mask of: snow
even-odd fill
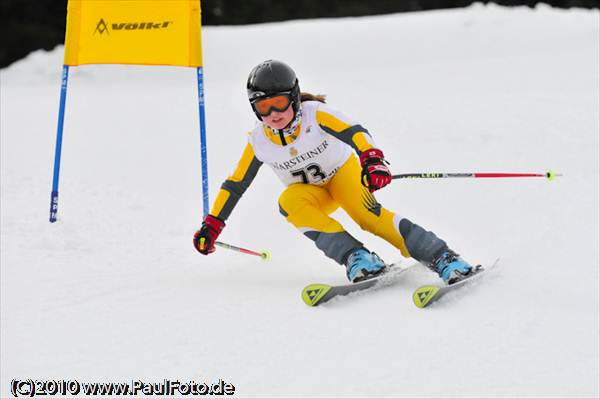
[[[417,309],[411,302],[412,289],[437,278],[424,268],[413,269],[395,286],[310,309],[300,299],[301,288],[312,282],[342,283],[345,279],[343,268],[329,260],[278,214],[277,199],[283,187],[265,166],[226,224],[221,241],[258,250],[268,248],[274,257],[270,263],[223,249],[206,258],[193,250],[191,237],[202,221],[202,203],[195,70],[183,68],[118,66],[86,66],[71,68],[63,150],[58,224],[47,223],[63,48],[37,52],[1,71],[1,397],[10,397],[10,380],[27,378],[122,382],[138,378],[152,383],[167,378],[213,382],[220,378],[234,384],[238,397],[596,397],[600,396],[599,247],[600,18],[598,10],[505,8],[480,4],[464,9],[359,18],[329,19],[203,29],[211,200],[236,163],[255,118],[245,99],[245,79],[252,66],[267,58],[283,59],[295,68],[304,91],[328,94],[330,104],[366,125],[390,161],[393,172],[544,172],[550,168],[565,175],[552,183],[542,179],[466,179],[397,181],[376,195],[382,204],[441,236],[468,260],[488,264],[501,257],[499,268],[471,289],[451,294],[428,310]],[[400,259],[399,253],[383,241],[360,230],[344,213],[334,214],[349,231],[390,262]]]

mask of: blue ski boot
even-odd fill
[[[462,259],[456,253],[451,250],[444,251],[439,258],[435,260],[432,266],[432,269],[437,272],[444,282],[450,285],[466,278],[474,271],[474,268]]]
[[[382,260],[374,253],[370,252],[364,248],[359,248],[350,253],[346,261],[346,271],[349,281],[355,283],[375,276],[383,272],[386,266]]]

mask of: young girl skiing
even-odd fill
[[[201,229],[195,233],[193,241],[195,248],[201,253],[207,255],[215,251],[214,243],[225,226],[225,222],[263,164],[269,165],[286,187],[279,198],[279,207],[281,215],[314,243],[327,256],[346,268],[346,275],[351,282],[357,282],[377,275],[385,270],[385,263],[349,233],[329,215],[341,206],[360,227],[386,240],[400,251],[403,256],[412,257],[435,271],[448,285],[465,278],[474,268],[463,260],[433,233],[381,206],[371,193],[391,183],[392,177],[381,150],[377,148],[368,130],[326,105],[323,97],[300,92],[298,80],[294,71],[282,61],[268,60],[253,68],[247,80],[247,91],[250,104],[259,121],[248,137],[248,143],[234,172],[222,185],[210,214],[205,217]]]

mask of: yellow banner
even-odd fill
[[[68,6],[64,64],[72,66],[86,64],[131,64],[188,66],[193,67],[202,66],[200,0],[68,0]]]

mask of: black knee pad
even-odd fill
[[[346,232],[327,233],[315,231],[308,231],[303,234],[312,240],[313,240],[318,248],[325,253],[325,255],[334,260],[338,263],[344,265],[348,254],[348,253],[355,249],[363,247],[363,244]]]
[[[420,226],[413,223],[407,219],[402,219],[399,224],[399,230],[404,240],[406,246],[411,256],[420,262],[424,262],[430,264],[441,255],[444,251],[448,249],[446,242],[437,237],[434,233],[427,231]]]

